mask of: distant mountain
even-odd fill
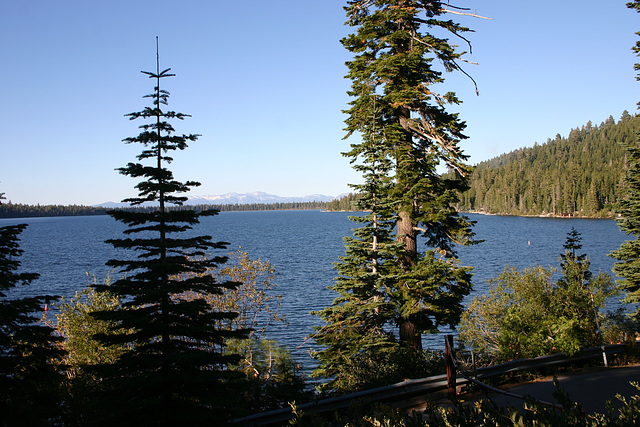
[[[108,202],[104,202],[99,204],[93,205],[92,206],[92,207],[109,209],[129,206],[128,204],[115,202],[110,201]]]
[[[253,192],[244,194],[236,193],[228,193],[221,195],[201,195],[188,196],[189,198],[185,204],[190,205],[210,205],[257,204],[287,203],[308,202],[329,202],[335,199],[335,197],[326,195],[316,194],[294,197],[284,197],[262,192]],[[111,202],[106,202],[95,206],[98,207],[109,208],[124,207],[129,205],[127,204]]]
[[[246,204],[263,203],[267,204],[276,203],[317,202],[328,202],[336,198],[331,196],[316,194],[294,197],[284,197],[262,192],[253,192],[244,194],[236,193],[228,193],[220,195],[189,196],[189,200],[185,203],[190,205],[207,204],[223,205],[228,204]]]

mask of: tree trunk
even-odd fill
[[[418,330],[417,326],[410,318],[400,318],[399,333],[399,337],[402,344],[407,346],[417,351],[422,351],[422,345],[421,334]]]
[[[397,225],[398,229],[398,240],[404,242],[405,255],[402,261],[402,266],[405,271],[410,269],[417,263],[417,258],[416,231],[410,214],[406,212],[400,212]],[[422,350],[422,343],[421,336],[416,325],[411,316],[399,318],[399,334],[400,342],[416,350]]]

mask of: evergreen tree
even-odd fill
[[[436,36],[437,31],[458,36],[470,30],[454,22],[443,20],[441,16],[447,12],[443,2],[421,2],[413,0],[379,1],[359,0],[347,2],[348,24],[357,28],[356,32],[343,39],[343,46],[355,55],[348,63],[348,76],[352,81],[350,109],[346,112],[347,136],[357,133],[365,133],[372,113],[373,98],[380,111],[378,132],[383,136],[379,156],[388,156],[393,166],[389,173],[393,183],[388,190],[389,204],[393,210],[397,239],[402,248],[400,253],[394,254],[394,262],[399,269],[393,281],[386,283],[386,293],[394,311],[393,323],[399,326],[398,336],[402,345],[417,350],[422,349],[421,334],[433,330],[440,324],[456,324],[462,311],[462,299],[471,289],[470,274],[467,268],[459,267],[454,243],[468,243],[472,240],[471,223],[455,211],[459,192],[465,189],[468,170],[464,163],[466,157],[458,146],[465,126],[455,113],[446,112],[445,105],[461,103],[453,93],[437,94],[435,86],[444,81],[443,72],[433,64],[439,62],[445,71],[460,70],[458,63],[464,52],[457,52],[448,39]],[[453,177],[444,177],[436,171],[439,165],[445,165],[452,171]],[[429,250],[420,252],[417,245],[419,238],[423,238]],[[346,155],[358,155],[357,150]]]
[[[615,274],[621,277],[620,287],[626,294],[624,301],[635,305],[640,302],[640,133],[636,133],[635,141],[623,145],[627,154],[628,167],[624,181],[626,195],[619,203],[619,212],[621,216],[617,221],[619,228],[627,234],[634,236],[633,240],[626,241],[616,250],[612,251],[611,256],[618,260],[614,265],[613,270]],[[640,12],[640,0],[635,0],[627,4],[627,6]],[[640,57],[640,42],[636,42],[636,45],[631,49]],[[634,314],[635,320],[640,320],[640,307],[637,307]],[[640,64],[635,64],[635,69],[640,71]],[[640,81],[640,73],[636,78]]]
[[[183,119],[189,115],[163,109],[170,94],[159,86],[162,78],[173,76],[168,68],[160,72],[159,59],[156,72],[142,72],[155,80],[154,92],[146,97],[153,99],[153,106],[127,115],[132,119],[148,119],[138,136],[124,139],[125,143],[140,143],[145,147],[137,157],[140,162],[150,160],[150,165],[131,163],[119,170],[121,174],[144,179],[135,186],[139,191],[138,197],[124,200],[134,206],[152,202],[156,208],[152,211],[114,210],[109,215],[129,226],[124,234],[138,237],[108,240],[116,248],[136,251],[137,257],[108,261],[107,265],[117,268],[126,275],[108,287],[97,286],[99,290],[108,290],[122,301],[121,309],[97,313],[98,318],[117,322],[114,331],[101,337],[106,343],[124,345],[127,349],[113,365],[98,366],[105,379],[106,391],[100,395],[94,416],[109,424],[148,425],[209,425],[222,423],[238,408],[237,394],[230,390],[239,374],[228,369],[227,364],[238,362],[238,356],[224,351],[226,340],[233,337],[244,337],[246,331],[225,329],[223,323],[235,317],[238,313],[215,311],[204,297],[208,294],[220,294],[223,288],[234,288],[236,283],[218,281],[206,271],[226,261],[226,257],[204,257],[206,250],[226,248],[226,243],[212,241],[210,236],[184,236],[199,220],[201,215],[214,215],[218,211],[171,210],[168,205],[182,205],[187,198],[180,195],[200,183],[189,181],[185,183],[174,180],[173,174],[165,165],[173,160],[167,153],[187,148],[187,142],[196,140],[199,134],[178,135],[168,120]]]
[[[589,263],[586,259],[586,254],[582,254],[578,255],[576,252],[582,248],[582,239],[580,234],[573,226],[568,234],[567,232],[567,237],[563,247],[565,249],[565,253],[560,255],[560,261],[562,270],[566,272],[569,263],[572,262],[582,266]],[[591,274],[585,277],[585,281],[590,279]],[[586,270],[588,270],[588,265],[586,265]]]
[[[344,392],[390,381],[404,368],[397,355],[405,352],[413,360],[422,355],[421,333],[434,330],[439,324],[456,324],[462,311],[462,299],[471,289],[469,269],[458,266],[454,242],[469,243],[472,237],[471,224],[454,210],[458,192],[464,189],[467,169],[463,162],[465,158],[458,146],[464,126],[455,115],[446,112],[444,104],[459,102],[454,94],[436,95],[432,86],[443,81],[442,73],[431,66],[434,58],[440,59],[447,71],[455,69],[460,55],[447,40],[422,32],[424,28],[448,30],[455,34],[468,30],[452,22],[438,19],[445,11],[441,2],[428,3],[404,0],[397,1],[349,1],[346,9],[349,24],[358,30],[341,41],[346,49],[355,54],[354,59],[347,63],[352,84],[349,94],[353,97],[346,121],[347,138],[357,132],[363,137],[345,154],[364,177],[364,184],[352,186],[360,192],[357,206],[368,214],[351,219],[361,224],[352,237],[345,238],[346,254],[336,266],[340,275],[332,289],[339,294],[331,306],[317,313],[326,323],[317,330],[316,341],[324,347],[317,354],[320,363],[313,376],[331,379],[324,387]],[[443,177],[435,170],[442,162],[453,170],[453,177]],[[417,244],[419,237],[423,237],[428,247],[427,251],[419,251]],[[395,326],[399,327],[398,334],[392,333]]]
[[[393,234],[395,223],[394,206],[389,196],[389,192],[393,185],[392,177],[393,163],[385,144],[379,99],[371,90],[371,85],[360,88],[366,91],[370,104],[370,117],[364,116],[361,126],[362,143],[351,145],[352,150],[344,154],[353,158],[354,168],[363,173],[364,184],[352,185],[361,195],[355,205],[367,214],[349,218],[361,226],[353,230],[353,237],[344,237],[346,253],[335,267],[340,275],[331,289],[339,294],[331,306],[315,313],[321,317],[325,325],[316,329],[315,341],[324,347],[315,355],[321,363],[313,373],[315,377],[332,378],[322,388],[347,392],[375,385],[386,380],[391,373],[382,367],[391,355],[398,351],[397,341],[386,327],[394,316],[394,309],[390,302],[388,288],[398,273],[395,261],[402,245],[395,241]]]
[[[569,347],[564,350],[570,352],[601,344],[599,325],[605,321],[604,309],[607,299],[613,296],[618,292],[610,275],[600,272],[594,277],[590,269],[590,261],[585,253],[581,254],[577,253],[582,247],[580,233],[572,227],[564,245],[565,253],[560,255],[560,262],[562,275],[557,282],[554,291],[555,298],[558,308],[555,317],[558,324],[565,324],[561,327],[566,338],[559,341],[564,345]]]
[[[0,425],[47,425],[60,423],[62,411],[59,387],[62,383],[61,366],[56,362],[63,354],[56,344],[60,339],[54,336],[52,328],[42,324],[40,317],[45,305],[56,298],[48,296],[40,296],[17,299],[11,297],[10,292],[13,287],[30,285],[39,275],[35,273],[18,273],[21,263],[17,258],[22,254],[19,244],[19,234],[26,228],[26,224],[0,227]]]

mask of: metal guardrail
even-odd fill
[[[297,410],[310,414],[319,414],[337,411],[351,407],[356,402],[374,403],[397,402],[430,393],[449,389],[447,374],[419,379],[407,380],[391,385],[302,404],[297,406]],[[475,369],[475,375],[477,379],[484,379],[514,372],[530,370],[548,366],[564,364],[589,359],[602,357],[604,349],[607,355],[616,355],[624,352],[629,348],[623,344],[618,344],[601,347],[590,348],[570,357],[564,353],[560,353],[529,359],[520,359],[494,366]],[[283,408],[232,420],[232,423],[247,426],[258,426],[279,425],[295,418],[291,408]],[[463,385],[469,382],[461,373],[456,373],[456,385]]]
[[[595,347],[586,349],[571,357],[564,353],[556,353],[551,355],[538,357],[530,359],[519,359],[490,367],[480,368],[476,369],[476,375],[478,379],[482,379],[505,374],[513,372],[522,371],[578,361],[602,357],[603,351],[603,347]],[[604,352],[608,355],[615,355],[627,351],[628,346],[624,344],[616,344],[604,346]]]
[[[419,379],[411,379],[387,386],[320,400],[316,402],[305,403],[297,406],[297,410],[307,413],[323,413],[336,411],[351,407],[354,402],[387,402],[407,399],[447,388],[447,374]],[[283,408],[232,420],[232,423],[250,426],[276,425],[295,418],[291,408]]]

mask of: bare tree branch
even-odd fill
[[[475,13],[474,13],[455,11],[448,8],[454,6],[447,5],[447,8],[440,9],[440,11],[446,13],[450,13],[458,15],[469,16],[481,19],[492,20],[494,19],[492,18],[491,18],[479,15]]]

